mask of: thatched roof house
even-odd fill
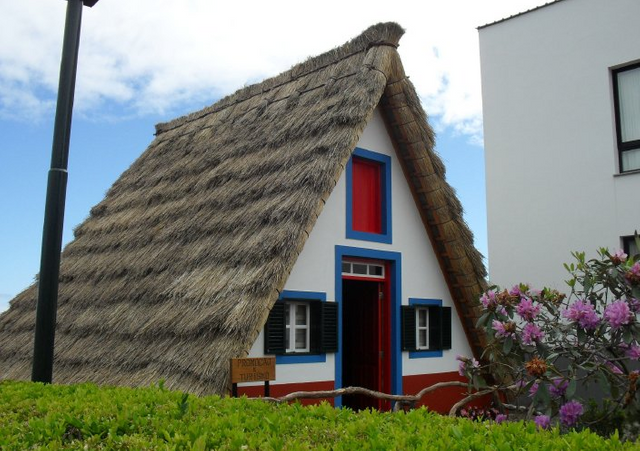
[[[433,149],[435,139],[414,88],[405,75],[397,49],[403,31],[396,23],[377,24],[342,46],[304,62],[275,77],[243,89],[202,110],[156,127],[156,137],[149,147],[117,181],[75,232],[75,238],[65,249],[62,256],[53,382],[69,383],[89,380],[105,384],[146,385],[164,378],[167,386],[197,393],[226,393],[229,386],[229,358],[246,355],[259,335],[327,201],[342,174],[361,135],[377,109],[381,113],[448,288],[470,346],[477,356],[482,350],[482,335],[475,329],[477,296],[484,286],[485,269],[463,217],[460,204],[445,178],[445,168]],[[0,316],[0,378],[26,379],[30,375],[37,290],[33,285],[13,299],[8,310]]]

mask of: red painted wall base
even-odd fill
[[[424,406],[431,410],[446,415],[454,404],[463,398],[467,388],[450,387],[440,389],[425,395],[416,407]],[[456,381],[467,382],[467,380],[456,372],[403,376],[403,390],[405,394],[415,394],[424,388],[439,382]],[[270,385],[271,397],[281,397],[296,391],[317,391],[334,389],[334,381],[324,381],[320,382],[300,383]],[[264,385],[250,386],[238,387],[238,395],[250,397],[264,397]],[[334,406],[334,398],[325,398],[321,399],[300,399],[301,404],[306,405],[318,404],[324,400]],[[473,401],[470,405],[482,407],[487,407],[490,402],[489,396]]]
[[[464,398],[466,388],[448,387],[429,393],[422,398],[422,402],[415,407],[424,406],[430,410],[438,412],[442,414],[448,414],[450,409],[455,403]],[[457,381],[466,383],[467,379],[456,372],[441,373],[407,376],[403,376],[403,390],[405,394],[416,394],[421,390],[438,382]],[[484,407],[488,406],[490,399],[485,397],[473,401],[470,405]]]
[[[298,383],[271,385],[270,388],[270,393],[271,397],[281,397],[293,392],[300,391],[315,391],[334,390],[334,381],[323,381],[321,382]],[[238,387],[238,396],[246,395],[248,397],[260,397],[264,396],[264,385],[252,386]],[[324,398],[320,399],[303,399],[299,401],[303,405],[309,405],[318,404],[326,400],[330,405],[334,405],[333,398]]]

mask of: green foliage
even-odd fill
[[[40,449],[55,450],[62,449],[175,450],[236,449],[292,450],[305,449],[448,449],[452,450],[483,449],[509,450],[516,449],[640,449],[636,444],[621,442],[615,435],[606,440],[589,431],[571,432],[561,436],[558,429],[538,431],[532,423],[513,422],[500,424],[439,416],[424,409],[394,413],[364,411],[356,413],[348,409],[335,409],[327,404],[305,407],[298,404],[280,405],[243,398],[198,397],[157,387],[137,389],[125,388],[102,388],[89,384],[65,386],[5,381],[0,383],[0,450]]]

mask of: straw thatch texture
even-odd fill
[[[75,240],[64,249],[61,269],[56,342],[54,381],[69,383],[89,380],[105,384],[142,385],[165,379],[167,386],[197,393],[225,393],[229,385],[229,358],[246,355],[259,333],[326,201],[377,105],[382,108],[421,213],[475,351],[481,345],[474,326],[476,296],[484,284],[485,270],[452,188],[445,182],[443,164],[433,151],[433,135],[412,84],[406,79],[396,48],[403,31],[396,23],[378,24],[341,47],[311,59],[274,78],[243,89],[206,109],[158,126],[156,138],[136,162],[115,182],[103,201],[93,208],[88,219],[75,230]],[[0,316],[0,378],[28,378],[30,374],[37,289],[33,285],[12,300],[10,309]]]

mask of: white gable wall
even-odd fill
[[[471,355],[471,351],[451,298],[436,257],[394,150],[379,110],[377,109],[356,147],[391,156],[392,228],[392,244],[346,239],[346,177],[343,173],[329,198],[296,263],[285,286],[285,290],[324,292],[329,302],[335,301],[335,245],[340,245],[377,250],[399,252],[402,256],[402,305],[408,305],[408,298],[442,299],[444,306],[452,307],[452,350],[443,351],[443,357],[409,359],[407,351],[403,353],[402,366],[403,375],[435,373],[457,370],[456,354]],[[277,383],[333,380],[335,376],[334,353],[328,353],[326,363],[283,364],[277,367]],[[261,333],[251,350],[250,356],[263,356],[263,333]]]

